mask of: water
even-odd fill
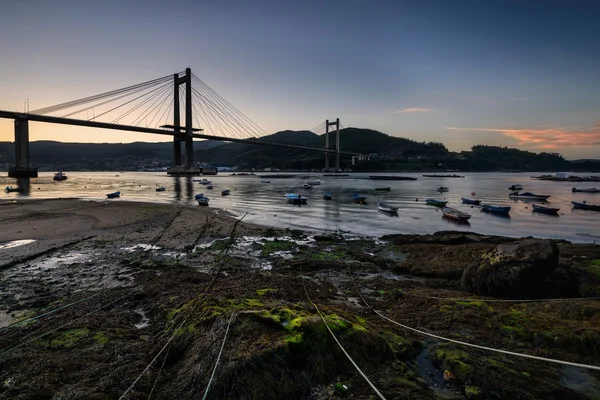
[[[28,187],[21,181],[26,193],[2,193],[0,199],[78,198],[104,200],[106,193],[120,190],[123,197],[112,201],[125,201],[129,200],[187,204],[194,205],[193,195],[204,192],[210,199],[210,207],[226,209],[238,215],[247,214],[243,221],[282,228],[301,229],[305,228],[329,231],[340,231],[372,236],[397,233],[431,233],[442,230],[457,230],[517,237],[528,236],[547,238],[561,238],[577,242],[600,243],[600,212],[572,209],[570,202],[587,200],[589,204],[600,204],[600,194],[571,193],[572,186],[593,187],[595,183],[551,182],[529,179],[539,173],[464,173],[465,178],[425,178],[419,173],[403,173],[398,175],[419,177],[417,181],[373,181],[366,179],[369,174],[351,174],[347,177],[323,177],[319,174],[296,174],[296,178],[284,179],[270,179],[270,183],[264,183],[256,176],[230,176],[226,174],[206,178],[213,182],[214,190],[209,190],[188,178],[172,178],[163,173],[125,172],[67,172],[69,179],[63,182],[53,182],[53,173],[47,172],[31,180]],[[525,191],[552,195],[548,204],[561,209],[558,217],[531,212],[531,202],[508,199],[508,185],[523,184]],[[442,217],[440,208],[425,205],[425,198],[448,199],[448,205],[473,214],[468,225],[459,225]],[[510,218],[480,212],[478,208],[461,204],[461,197],[476,197],[490,204],[512,206]],[[287,204],[282,196],[288,192],[296,192],[308,197],[308,204],[301,207]],[[398,217],[379,212],[376,205],[380,200],[399,207]],[[311,190],[302,189],[302,183],[310,176],[317,176],[323,183]],[[367,196],[367,204],[359,205],[352,201],[353,191]],[[17,180],[0,176],[0,187],[19,185]],[[376,192],[373,188],[390,186],[392,192]],[[333,200],[326,201],[322,199],[323,190],[333,195]],[[443,185],[449,187],[449,192],[437,193],[436,188]],[[231,189],[231,196],[221,197],[220,190]],[[166,186],[166,192],[155,192],[157,186]]]

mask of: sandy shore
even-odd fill
[[[119,201],[44,200],[0,203],[0,365],[0,399],[116,399],[125,394],[125,398],[197,399],[209,388],[209,399],[308,399],[375,398],[372,390],[333,340],[332,333],[365,374],[387,399],[482,399],[491,398],[588,399],[600,396],[600,372],[511,356],[452,343],[402,328],[377,314],[374,309],[398,323],[447,338],[515,352],[594,365],[600,357],[600,300],[571,298],[600,296],[600,246],[524,240],[451,232],[432,235],[394,235],[381,240],[316,235],[304,232],[275,230],[243,223],[223,212],[209,208]],[[521,245],[533,252],[525,262],[499,263],[500,253]],[[557,302],[513,301],[521,296],[568,298]],[[514,270],[531,267],[536,275],[514,275]],[[511,274],[488,275],[503,265]],[[209,380],[222,347],[213,381]]]

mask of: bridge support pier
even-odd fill
[[[325,170],[328,171],[330,170],[330,157],[333,151],[335,151],[335,170],[338,171],[340,170],[340,147],[339,118],[337,118],[335,122],[330,122],[326,120],[325,144],[325,148],[327,151],[325,154]],[[334,132],[333,129],[330,133],[329,128],[331,127],[335,127],[336,136],[335,138],[335,142],[330,141],[329,134]]]
[[[24,118],[17,118],[14,120],[15,132],[15,153],[16,163],[15,167],[9,168],[8,175],[10,177],[18,178],[37,177],[39,172],[34,168],[30,168],[29,136],[28,125],[28,120]]]

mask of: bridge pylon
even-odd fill
[[[9,177],[18,178],[38,177],[38,169],[30,167],[29,136],[28,119],[24,118],[15,118],[14,122],[15,142],[15,155],[16,163],[15,167],[9,168],[8,175]]]
[[[330,164],[330,158],[334,152],[335,154],[335,170],[340,171],[340,122],[338,117],[335,122],[330,122],[326,119],[325,128],[325,170],[328,171],[331,169]],[[330,133],[335,133],[335,140],[330,140]],[[335,127],[335,130],[329,131],[330,127]]]

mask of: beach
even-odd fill
[[[503,398],[587,399],[599,396],[600,371],[595,370],[600,351],[600,246],[556,240],[520,239],[453,231],[424,235],[355,236],[254,225],[222,209],[179,204],[65,199],[45,199],[0,202],[0,355],[0,398],[67,398],[74,399],[159,398],[269,399],[292,398],[316,399],[375,398],[374,386],[388,399]]]

